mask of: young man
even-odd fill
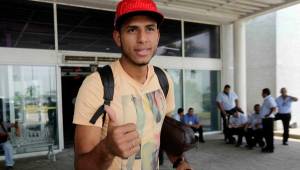
[[[278,112],[275,117],[275,120],[281,120],[283,125],[284,131],[283,135],[283,139],[282,144],[284,145],[288,145],[289,131],[289,126],[291,118],[291,103],[294,102],[298,101],[299,100],[295,97],[287,95],[287,91],[286,88],[281,88],[280,92],[281,94],[282,95],[277,98],[276,99],[277,106],[278,108]]]
[[[203,129],[202,125],[201,125],[198,117],[194,114],[194,110],[193,108],[189,108],[187,113],[183,116],[183,121],[186,125],[191,127],[192,128],[194,132],[198,132],[199,134],[198,138],[197,136],[199,142],[204,143],[205,143],[204,139],[203,138]]]
[[[0,115],[0,133],[1,139],[5,139],[4,138],[5,135],[7,139],[8,140],[0,142],[0,147],[2,147],[4,151],[5,161],[6,170],[12,170],[13,168],[14,163],[13,156],[13,148],[10,142],[9,138],[8,129],[11,128],[16,128],[16,133],[17,136],[19,136],[19,134],[17,134],[19,132],[18,127],[18,123],[8,123],[3,121],[2,115]]]
[[[74,118],[73,122],[76,124],[75,137],[75,168],[78,170],[107,170],[125,169],[140,170],[154,170],[158,169],[158,156],[160,140],[161,127],[165,116],[171,114],[174,108],[174,94],[173,83],[167,74],[170,87],[166,98],[163,93],[153,67],[149,63],[151,59],[155,54],[160,36],[159,27],[163,20],[163,15],[157,9],[155,3],[151,0],[123,0],[118,3],[116,11],[115,22],[115,29],[113,33],[113,38],[117,46],[121,48],[122,54],[121,58],[117,61],[111,64],[112,71],[114,76],[114,95],[110,106],[105,105],[105,110],[108,118],[104,123],[102,117],[98,118],[94,126],[89,121],[99,107],[104,103],[103,98],[103,88],[99,74],[96,72],[87,77],[80,88],[76,101]],[[183,157],[179,156],[168,155],[174,166],[179,170],[191,169]]]
[[[273,133],[274,127],[273,123],[274,121],[274,115],[276,112],[276,103],[274,99],[271,95],[270,89],[266,88],[262,90],[262,96],[264,99],[263,103],[261,107],[260,115],[262,119],[263,129],[263,134],[266,142],[266,146],[260,151],[268,153],[273,153],[274,151],[274,131]]]
[[[228,142],[229,138],[228,137],[228,124],[230,115],[232,115],[237,109],[241,112],[243,112],[240,108],[239,106],[238,97],[235,92],[231,91],[231,89],[230,85],[225,85],[223,91],[219,93],[216,100],[217,106],[220,111],[223,122],[223,128],[224,138],[225,142]]]
[[[229,142],[227,143],[233,144],[235,140],[235,137],[234,139],[233,135],[237,135],[238,136],[238,140],[236,144],[236,147],[239,147],[242,143],[242,139],[245,134],[245,130],[244,132],[247,122],[247,117],[243,114],[241,113],[237,110],[235,110],[233,114],[233,115],[230,116],[229,127],[228,125],[229,129],[228,131],[229,135]]]
[[[262,127],[262,119],[259,114],[260,112],[260,106],[259,104],[255,104],[254,107],[254,113],[250,114],[248,117],[248,121],[246,127],[246,139],[248,148],[251,149],[258,143],[260,147],[264,147],[264,143],[262,139],[263,134]]]

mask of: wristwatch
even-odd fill
[[[178,158],[177,158],[173,164],[173,168],[177,168],[180,164],[180,163],[184,161],[184,157],[180,157]]]

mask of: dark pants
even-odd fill
[[[203,136],[203,129],[201,125],[199,128],[196,128],[192,127],[192,128],[194,132],[198,132],[199,133],[199,137],[198,140],[200,141],[204,141]]]
[[[289,137],[289,126],[291,118],[291,114],[290,113],[286,114],[279,113],[277,114],[276,115],[275,120],[281,120],[283,125],[284,130],[283,137],[283,143],[287,142]]]
[[[224,111],[228,114],[227,115],[223,115],[221,111],[220,113],[223,121],[223,129],[224,139],[225,141],[229,140],[229,134],[228,130],[229,132],[228,128],[230,115],[233,115],[234,111],[235,108],[234,108],[230,110],[226,110]]]
[[[266,143],[266,147],[265,148],[269,150],[274,150],[274,131],[273,133],[274,125],[273,127],[274,119],[272,118],[264,118],[263,120],[262,118],[263,130],[263,135],[265,139]]]
[[[254,147],[258,143],[260,147],[263,147],[264,145],[264,143],[262,139],[263,137],[263,130],[261,129],[257,129],[253,130],[252,128],[248,128],[245,134],[246,139],[247,143],[248,146],[250,147]]]
[[[238,145],[242,144],[242,139],[245,134],[244,128],[243,127],[241,128],[230,128],[228,129],[229,141],[231,142],[236,140],[234,139],[233,135],[237,135],[238,137],[237,145],[238,143]]]

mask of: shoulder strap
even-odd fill
[[[6,134],[8,133],[6,129],[3,124],[3,122],[0,123],[3,130]]]
[[[90,120],[90,123],[95,124],[98,118],[104,113],[103,120],[105,120],[105,114],[104,105],[110,105],[110,103],[113,99],[114,91],[114,79],[111,67],[108,65],[105,66],[98,69],[99,75],[100,75],[103,86],[103,95],[104,103],[100,106],[96,112]],[[104,121],[103,122],[104,124]]]
[[[162,69],[158,67],[154,66],[154,70],[157,76],[161,87],[165,96],[166,98],[169,90],[169,83],[166,75]]]

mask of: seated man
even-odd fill
[[[249,149],[252,149],[258,143],[260,147],[264,147],[264,143],[262,139],[263,135],[262,126],[262,119],[259,114],[260,110],[260,106],[259,104],[255,104],[254,106],[254,110],[255,112],[248,116],[248,122],[246,126],[246,138],[247,144]]]
[[[179,108],[177,111],[177,114],[174,115],[173,118],[178,121],[183,122],[184,112],[183,108]]]
[[[245,127],[247,122],[247,117],[243,114],[241,113],[237,110],[235,110],[234,114],[230,116],[229,121],[229,143],[231,144],[235,143],[235,137],[234,139],[233,135],[238,135],[238,140],[236,144],[236,147],[239,147],[242,143],[242,139],[245,133],[244,132]]]
[[[184,115],[183,120],[183,121],[186,125],[191,127],[192,128],[194,132],[198,132],[199,133],[199,137],[198,138],[199,142],[203,143],[205,142],[203,138],[203,129],[201,124],[200,123],[199,118],[195,115],[194,114],[194,110],[193,108],[189,108],[188,111],[188,113]]]

